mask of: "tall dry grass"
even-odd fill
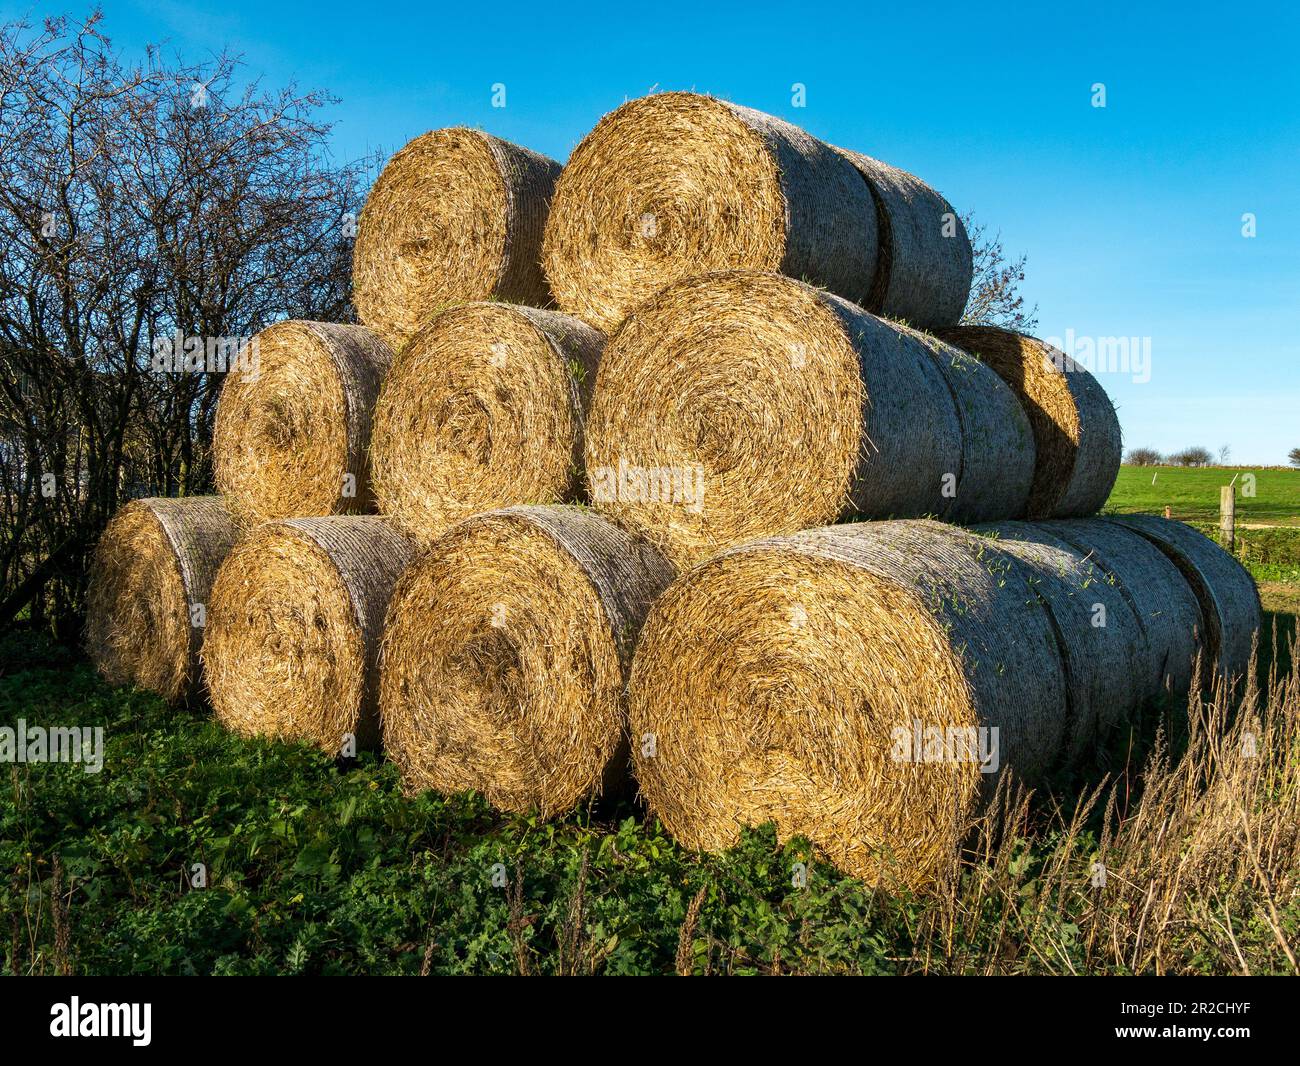
[[[1093,786],[1074,806],[1052,808],[1009,786],[972,829],[969,849],[931,903],[913,910],[912,949],[905,968],[926,973],[1235,973],[1300,973],[1300,635],[1281,648],[1274,633],[1263,688],[1254,682],[1235,698],[1222,684],[1188,702],[1185,737],[1174,743],[1162,729],[1139,774],[1126,769]],[[1276,665],[1288,651],[1286,672]]]

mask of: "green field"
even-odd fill
[[[1233,467],[1186,468],[1176,467],[1138,467],[1125,465],[1121,468],[1117,482],[1106,506],[1107,511],[1123,513],[1143,512],[1162,514],[1165,507],[1171,507],[1172,517],[1186,521],[1218,521],[1220,488],[1236,479],[1237,522],[1241,524],[1300,525],[1300,469]],[[1254,476],[1254,495],[1245,495],[1249,489],[1247,475]]]

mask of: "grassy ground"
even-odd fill
[[[1224,698],[1148,707],[1076,774],[1052,782],[1031,799],[1006,797],[970,829],[968,847],[939,891],[926,899],[841,877],[799,840],[780,846],[769,829],[750,832],[725,856],[701,857],[684,852],[633,803],[598,804],[556,822],[497,815],[474,797],[402,796],[393,766],[374,756],[340,764],[306,747],[240,739],[217,727],[203,708],[169,709],[151,694],[109,688],[74,654],[26,634],[0,639],[0,724],[104,726],[105,769],[92,775],[73,765],[0,765],[0,938],[8,973],[1053,973],[1292,973],[1300,940],[1300,685],[1295,643],[1300,605],[1300,529],[1247,532],[1241,552],[1259,582],[1266,614],[1258,690],[1240,712]],[[1224,471],[1158,470],[1159,500],[1145,490],[1151,470],[1125,470],[1109,506],[1115,510],[1174,508],[1208,529]],[[1281,520],[1300,473],[1259,471],[1260,516]]]
[[[0,648],[0,724],[104,726],[106,767],[96,775],[74,765],[7,765],[0,811],[0,909],[6,969],[19,973],[324,973],[1292,973],[1300,916],[1300,675],[1231,722],[1227,704],[1150,707],[1082,772],[1027,802],[1009,800],[971,828],[969,848],[940,892],[925,899],[841,877],[798,841],[779,846],[770,831],[748,832],[739,846],[721,857],[690,856],[633,804],[594,807],[553,823],[497,815],[473,797],[402,796],[392,765],[372,756],[339,764],[306,747],[240,739],[217,727],[202,709],[173,710],[149,694],[107,687],[66,651],[14,636]],[[1242,760],[1245,731],[1262,757]],[[1105,886],[1095,884],[1100,863],[1113,874]],[[206,886],[195,883],[195,863],[204,866]]]
[[[1236,499],[1237,523],[1300,526],[1300,469],[1278,468],[1217,467],[1197,468],[1123,466],[1107,505],[1107,510],[1123,513],[1140,512],[1162,514],[1166,506],[1171,508],[1173,517],[1183,520],[1218,521],[1220,487],[1231,483],[1235,475],[1238,490]],[[1255,480],[1255,496],[1243,495],[1243,476],[1253,473]]]

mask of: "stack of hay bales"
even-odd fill
[[[539,262],[542,233],[559,163],[476,130],[436,130],[413,141],[386,166],[362,213],[354,253],[354,291],[363,326],[297,321],[277,323],[254,337],[249,358],[224,382],[214,426],[214,473],[221,501],[145,501],[128,506],[102,537],[88,623],[88,646],[107,677],[145,684],[174,699],[193,686],[211,592],[211,631],[202,653],[203,675],[219,719],[244,733],[306,739],[331,752],[378,743],[377,656],[388,597],[412,550],[408,530],[424,541],[465,515],[527,497],[562,498],[577,493],[582,421],[603,338],[594,329],[554,311],[478,303],[413,341],[436,313],[463,301],[551,302]],[[447,456],[496,439],[495,461],[415,484],[413,504],[398,504],[409,478],[380,477],[402,522],[376,515],[371,425],[396,352],[403,353],[384,425],[393,427],[407,401],[447,430],[421,441],[390,434],[387,455],[405,448],[419,462],[433,451],[444,470]],[[476,334],[513,378],[486,381],[468,350]],[[426,391],[417,371],[432,357],[441,376],[453,351],[463,370]],[[475,488],[449,491],[437,508],[428,501],[462,478]],[[479,398],[488,404],[477,426],[471,409]]]
[[[476,130],[436,130],[414,140],[385,166],[361,215],[353,263],[359,326],[282,322],[259,335],[259,359],[225,384],[215,430],[218,501],[141,501],[110,525],[92,598],[91,645],[106,673],[175,695],[192,686],[199,657],[217,718],[240,733],[310,741],[331,754],[382,743],[410,791],[478,789],[499,809],[555,815],[620,786],[631,764],[648,807],[690,848],[725,848],[745,826],[774,821],[781,836],[806,835],[843,870],[919,888],[935,880],[1005,773],[1029,783],[1081,762],[1144,700],[1188,691],[1199,651],[1224,685],[1247,670],[1260,607],[1249,576],[1224,552],[1176,522],[1091,519],[1111,491],[1121,458],[1118,419],[1099,383],[1062,353],[1009,330],[959,324],[972,280],[971,245],[951,203],[914,176],[748,108],[692,93],[666,93],[630,102],[603,118],[565,166]],[[184,624],[186,608],[209,600],[208,634]],[[132,630],[162,635],[166,655],[136,639]]]
[[[1194,656],[1202,611],[1193,597],[1163,601],[1165,574],[1123,585],[1119,576],[1140,556],[1108,536],[1123,525],[1097,519],[1072,523],[1067,540],[1052,523],[1007,525],[976,533],[928,521],[856,523],[753,542],[723,552],[682,576],[656,603],[643,628],[629,687],[630,732],[655,742],[632,747],[642,795],[672,834],[689,847],[713,851],[735,842],[742,827],[773,821],[781,837],[806,836],[839,867],[867,879],[921,889],[940,877],[972,820],[1007,771],[1030,784],[1088,754],[1100,732],[1150,695],[1155,672],[1190,678],[1191,662],[1152,661],[1175,646]],[[1226,605],[1250,580],[1229,555],[1203,538],[1180,547],[1183,559],[1195,555],[1210,598]],[[1259,617],[1249,604],[1235,613],[1223,646],[1247,644]],[[1072,545],[1095,537],[1115,563],[1109,571]],[[1157,521],[1167,542],[1198,535],[1177,524]],[[1167,639],[1143,627],[1155,615],[1173,632]]]
[[[275,328],[300,341],[296,350],[263,344],[258,374],[228,382],[222,397],[216,442],[219,486],[255,523],[218,578],[204,670],[217,718],[241,733],[307,740],[333,754],[379,743],[378,657],[387,602],[416,545],[426,545],[463,518],[520,500],[558,500],[575,496],[586,404],[603,340],[596,330],[556,311],[538,309],[551,301],[539,264],[542,230],[559,163],[479,131],[449,128],[422,135],[392,158],[376,182],[359,221],[353,271],[355,303],[365,326],[330,327],[293,323]]]

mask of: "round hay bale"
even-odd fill
[[[112,684],[131,684],[156,692],[172,703],[194,693],[198,676],[198,655],[205,629],[209,595],[216,572],[236,539],[236,530],[224,501],[217,497],[143,498],[123,506],[105,528],[97,546],[90,575],[87,604],[86,643],[88,653],[103,676]]]
[[[1028,512],[1030,518],[1073,517],[1093,514],[1104,505],[1114,485],[1121,462],[1122,449],[1121,430],[1112,403],[1094,376],[1064,353],[1030,337],[996,327],[966,326],[936,331],[939,338],[970,353],[994,370],[1016,395],[1029,419],[1036,445],[1037,459]]]
[[[1083,760],[1116,723],[1126,720],[1147,693],[1147,668],[1150,658],[1147,636],[1135,607],[1114,576],[1063,538],[1055,536],[1051,526],[1021,522],[1004,522],[977,527],[976,532],[994,538],[999,549],[1017,558],[1029,571],[1026,579],[1048,613],[1061,657],[1066,683],[1066,728],[1061,750],[1061,765],[1067,766]]]
[[[931,336],[897,325],[931,356],[949,390],[961,430],[962,453],[948,505],[940,514],[950,522],[969,523],[1025,516],[1036,462],[1035,444],[1028,419],[1009,387],[990,369],[966,353]]]
[[[489,299],[542,306],[551,299],[540,265],[540,249],[549,203],[562,167],[556,161],[478,130],[451,128],[431,131],[413,140],[388,161],[367,198],[358,223],[353,260],[353,301],[362,320],[396,349],[432,315],[451,303]]]
[[[372,411],[383,379],[393,358],[390,348],[365,327],[290,320],[258,333],[256,356],[249,368],[228,374],[217,406],[213,440],[215,481],[238,519],[246,525],[281,518],[367,511],[371,506],[368,466]]]
[[[804,835],[841,869],[860,877],[920,887],[934,880],[951,860],[973,814],[992,794],[999,774],[1009,767],[1021,778],[1039,776],[1057,761],[1065,735],[1065,680],[1050,620],[1013,559],[986,538],[931,521],[856,523],[760,541],[730,549],[681,576],[655,603],[642,631],[629,682],[629,717],[637,779],[650,808],[675,838],[691,849],[714,851],[733,845],[742,827],[774,822],[780,839]]]
[[[427,543],[457,522],[471,515],[516,503],[549,503],[572,499],[581,488],[582,432],[584,415],[604,341],[603,335],[576,319],[556,312],[503,304],[473,303],[441,313],[409,341],[395,360],[376,405],[371,462],[374,492],[379,508],[419,542]]]
[[[670,91],[630,101],[605,117],[574,151],[557,185],[543,245],[543,266],[559,306],[609,333],[637,305],[667,285],[693,275],[733,268],[778,271],[825,287],[859,303],[866,298],[872,282],[877,254],[876,214],[870,192],[850,162],[828,146],[780,119],[708,96]]]
[[[931,329],[958,324],[965,307],[973,278],[972,248],[964,225],[950,203],[935,190],[910,173],[855,151],[836,148],[860,173],[872,194],[877,216],[879,247],[874,280],[865,304],[869,311],[904,321],[919,329]]]
[[[934,515],[969,520],[1016,516],[1022,510],[1032,470],[1032,442],[1023,418],[1009,392],[986,367],[939,342],[875,317],[832,295],[777,274],[733,270],[677,282],[637,309],[608,342],[599,368],[586,435],[586,467],[591,501],[617,519],[641,530],[681,567],[724,548],[760,536],[788,533],[855,515],[871,518]]]
[[[368,515],[281,520],[260,526],[233,548],[213,585],[208,632],[202,654],[205,677],[217,719],[238,734],[310,741],[333,756],[379,743],[377,707],[377,656],[384,614],[393,586],[410,557],[410,543],[385,519]]]
[[[1136,696],[1143,701],[1164,691],[1180,696],[1190,689],[1197,646],[1204,629],[1201,609],[1186,581],[1166,556],[1134,531],[1096,518],[1042,522],[1037,527],[1068,543],[1108,575],[1134,611],[1144,637],[1139,646],[1147,658],[1135,682]]]
[[[1149,515],[1126,515],[1110,519],[1144,536],[1171,560],[1185,579],[1199,602],[1205,622],[1207,660],[1230,682],[1235,683],[1249,668],[1256,635],[1260,627],[1262,610],[1257,588],[1250,574],[1232,555],[1191,527],[1179,522]]]
[[[500,810],[556,815],[625,780],[628,760],[624,688],[633,645],[648,606],[673,577],[671,568],[653,549],[591,513],[575,507],[519,506],[483,514],[456,526],[412,564],[399,583],[388,614],[380,688],[385,747],[412,793],[428,788],[450,793],[476,789]]]

